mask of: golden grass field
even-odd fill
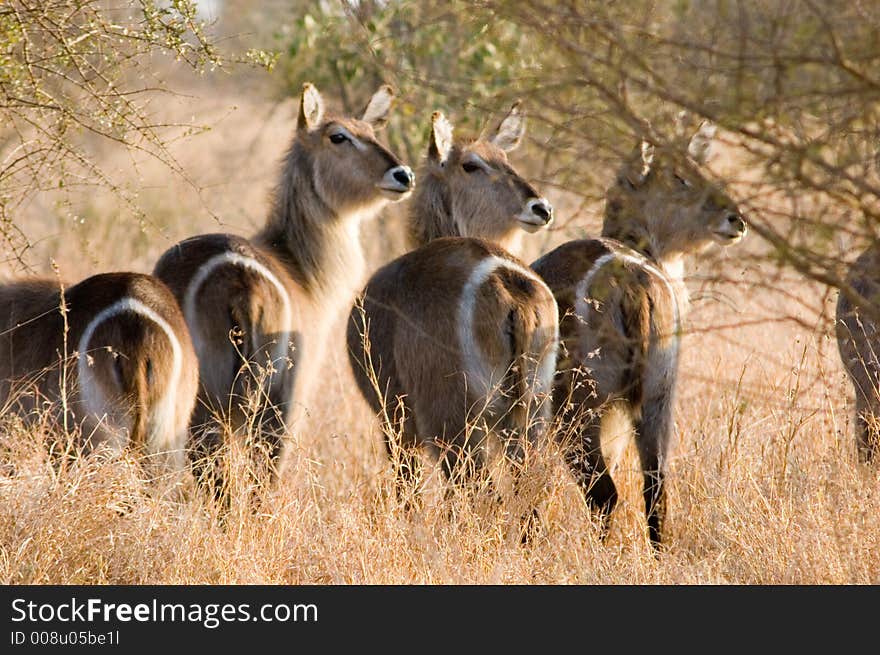
[[[0,580],[4,584],[280,583],[291,584],[458,583],[699,584],[877,584],[880,580],[880,474],[855,462],[851,391],[840,364],[830,322],[837,294],[756,259],[764,247],[753,234],[740,246],[703,257],[688,280],[694,299],[683,350],[670,474],[666,550],[657,560],[648,543],[641,501],[641,478],[633,449],[628,450],[615,474],[623,494],[605,541],[554,449],[542,449],[535,472],[542,519],[541,533],[529,546],[520,546],[515,512],[452,499],[453,513],[443,499],[441,476],[431,472],[423,511],[408,515],[393,497],[391,472],[376,423],[352,383],[340,324],[333,336],[306,424],[298,426],[294,451],[283,483],[256,515],[236,505],[224,529],[197,493],[176,501],[152,497],[129,461],[83,461],[57,473],[50,464],[39,436],[8,421],[0,436]],[[166,111],[190,114],[212,130],[177,143],[172,150],[200,189],[176,179],[164,166],[105,148],[105,164],[125,175],[150,219],[141,229],[112,194],[87,189],[81,203],[68,207],[45,195],[26,209],[22,223],[35,244],[29,256],[39,272],[51,274],[51,258],[68,281],[106,270],[150,271],[157,257],[176,240],[201,232],[224,230],[249,234],[261,223],[277,164],[295,123],[295,104],[247,101],[248,94],[202,89],[199,98],[170,100]],[[362,238],[377,267],[400,242],[393,239],[393,210],[381,244],[376,243],[378,226],[365,226]],[[577,217],[567,234],[597,234],[599,212]],[[528,260],[548,246],[546,236],[526,239]],[[565,220],[567,200],[547,191]],[[553,245],[566,237],[558,231],[549,240]]]

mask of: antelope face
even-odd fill
[[[465,234],[484,235],[507,231],[514,226],[533,233],[551,224],[554,218],[552,205],[544,198],[509,165],[506,155],[500,148],[484,141],[476,141],[453,149],[447,167],[448,184],[451,196],[453,215],[460,226],[469,226],[461,232]]]
[[[332,116],[324,117],[323,100],[313,86],[305,85],[303,93],[297,141],[310,158],[313,183],[320,198],[332,209],[345,212],[387,201],[397,202],[409,196],[415,185],[414,173],[376,139],[375,130],[385,125],[393,98],[393,91],[385,85],[374,94],[360,118]]]
[[[533,233],[551,224],[554,217],[552,205],[515,171],[508,161],[507,153],[518,146],[524,134],[524,120],[519,112],[517,103],[499,125],[492,137],[453,144],[452,127],[442,114],[435,112],[432,121],[432,131],[429,145],[428,162],[433,177],[446,188],[451,212],[459,234],[502,242],[512,230],[521,229]]]
[[[675,223],[679,223],[686,238],[696,245],[713,242],[723,246],[728,246],[737,243],[745,236],[747,229],[746,223],[735,202],[726,194],[704,177],[695,168],[689,167],[670,168],[665,169],[666,180],[661,180],[663,174],[658,174],[658,182],[666,187],[665,193],[660,191],[660,196],[667,196],[660,201],[674,209],[672,217]]]

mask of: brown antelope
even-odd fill
[[[872,462],[880,446],[880,354],[880,331],[876,316],[876,308],[880,307],[880,249],[874,245],[861,254],[851,267],[846,282],[849,288],[875,309],[875,313],[862,311],[843,290],[838,297],[836,329],[840,356],[855,390],[856,435],[860,459],[864,462]]]
[[[267,450],[270,478],[277,479],[283,468],[286,441],[294,411],[301,410],[309,386],[319,375],[326,332],[335,318],[350,305],[365,277],[365,263],[359,240],[360,223],[376,215],[386,203],[407,197],[415,184],[411,170],[377,141],[374,130],[384,124],[394,98],[392,89],[384,85],[373,95],[359,119],[325,114],[322,97],[313,85],[304,84],[296,133],[284,160],[266,224],[252,240],[224,233],[195,236],[172,247],[158,261],[154,273],[168,284],[180,302],[198,354],[201,387],[193,424],[193,456],[200,479],[210,472],[216,484],[222,482],[216,458],[211,457],[224,438],[224,422],[236,433],[245,428],[253,410],[259,432],[257,445]]]
[[[566,458],[590,505],[599,511],[604,526],[618,496],[602,452],[601,421],[607,410],[615,407],[633,426],[644,477],[644,501],[651,542],[659,547],[664,513],[664,482],[667,452],[673,426],[672,412],[682,324],[687,308],[687,292],[683,280],[685,255],[701,252],[711,244],[732,245],[743,237],[747,228],[734,202],[701,173],[699,165],[705,161],[714,127],[704,124],[690,142],[689,153],[693,159],[674,165],[670,158],[654,156],[654,149],[644,142],[621,168],[607,193],[602,238],[567,242],[539,259],[532,266],[551,288],[559,304],[562,354],[554,392],[554,407],[565,418]]]
[[[484,471],[486,436],[494,432],[505,440],[506,455],[515,465],[523,460],[526,439],[536,438],[550,412],[549,394],[555,367],[558,322],[555,300],[547,287],[526,265],[498,245],[514,242],[520,229],[531,233],[552,222],[552,206],[508,164],[506,152],[517,146],[524,133],[523,119],[515,105],[491,138],[453,142],[451,125],[438,111],[433,117],[428,153],[409,212],[410,233],[417,247],[374,273],[364,290],[362,306],[356,304],[349,317],[348,340],[350,362],[361,393],[381,418],[389,457],[395,462],[398,494],[407,487],[416,492],[420,469],[416,446],[427,445],[440,454],[443,471],[453,482],[463,482]]]
[[[198,383],[195,354],[181,310],[167,287],[152,276],[132,273],[111,273],[92,276],[63,291],[58,281],[46,279],[21,280],[0,285],[0,396],[6,405],[35,420],[48,408],[56,422],[78,427],[84,452],[103,447],[117,452],[129,445],[149,457],[149,462],[178,471],[186,469],[185,452],[190,417],[195,403]]]

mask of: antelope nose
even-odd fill
[[[408,166],[401,165],[390,168],[386,171],[381,181],[377,184],[378,188],[385,192],[385,196],[393,200],[401,199],[407,196],[414,187],[415,177],[412,171]]]
[[[727,221],[730,226],[734,228],[737,232],[744,233],[746,230],[746,225],[744,221],[740,215],[734,213],[730,213],[727,217]]]
[[[529,208],[531,212],[546,224],[549,224],[553,219],[553,209],[551,204],[546,200],[542,198],[534,199],[529,202]]]
[[[401,166],[393,169],[392,178],[397,181],[402,186],[407,189],[412,188],[414,184],[415,177],[411,169],[406,166]]]

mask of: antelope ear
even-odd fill
[[[625,163],[621,172],[621,176],[633,186],[637,186],[641,185],[650,173],[654,160],[654,146],[646,140],[642,140]]]
[[[311,130],[318,126],[321,122],[324,114],[324,103],[321,95],[312,83],[305,83],[302,90],[301,101],[297,127],[301,129]]]
[[[380,87],[373,95],[367,104],[362,115],[361,120],[372,124],[375,130],[385,126],[387,122],[389,113],[395,98],[395,93],[391,86],[386,84]]]
[[[688,147],[688,153],[693,160],[700,164],[705,164],[708,160],[712,150],[713,140],[717,132],[717,126],[706,120],[704,120],[690,140]]]
[[[525,133],[525,118],[519,109],[521,102],[519,100],[515,102],[506,116],[501,122],[490,140],[495,145],[507,152],[511,151],[519,146]]]
[[[673,136],[676,141],[683,142],[688,140],[688,133],[693,123],[691,116],[686,110],[680,110],[676,115],[673,122]]]
[[[432,127],[429,139],[428,159],[442,165],[446,163],[453,144],[453,127],[441,111],[435,111],[432,115]]]

